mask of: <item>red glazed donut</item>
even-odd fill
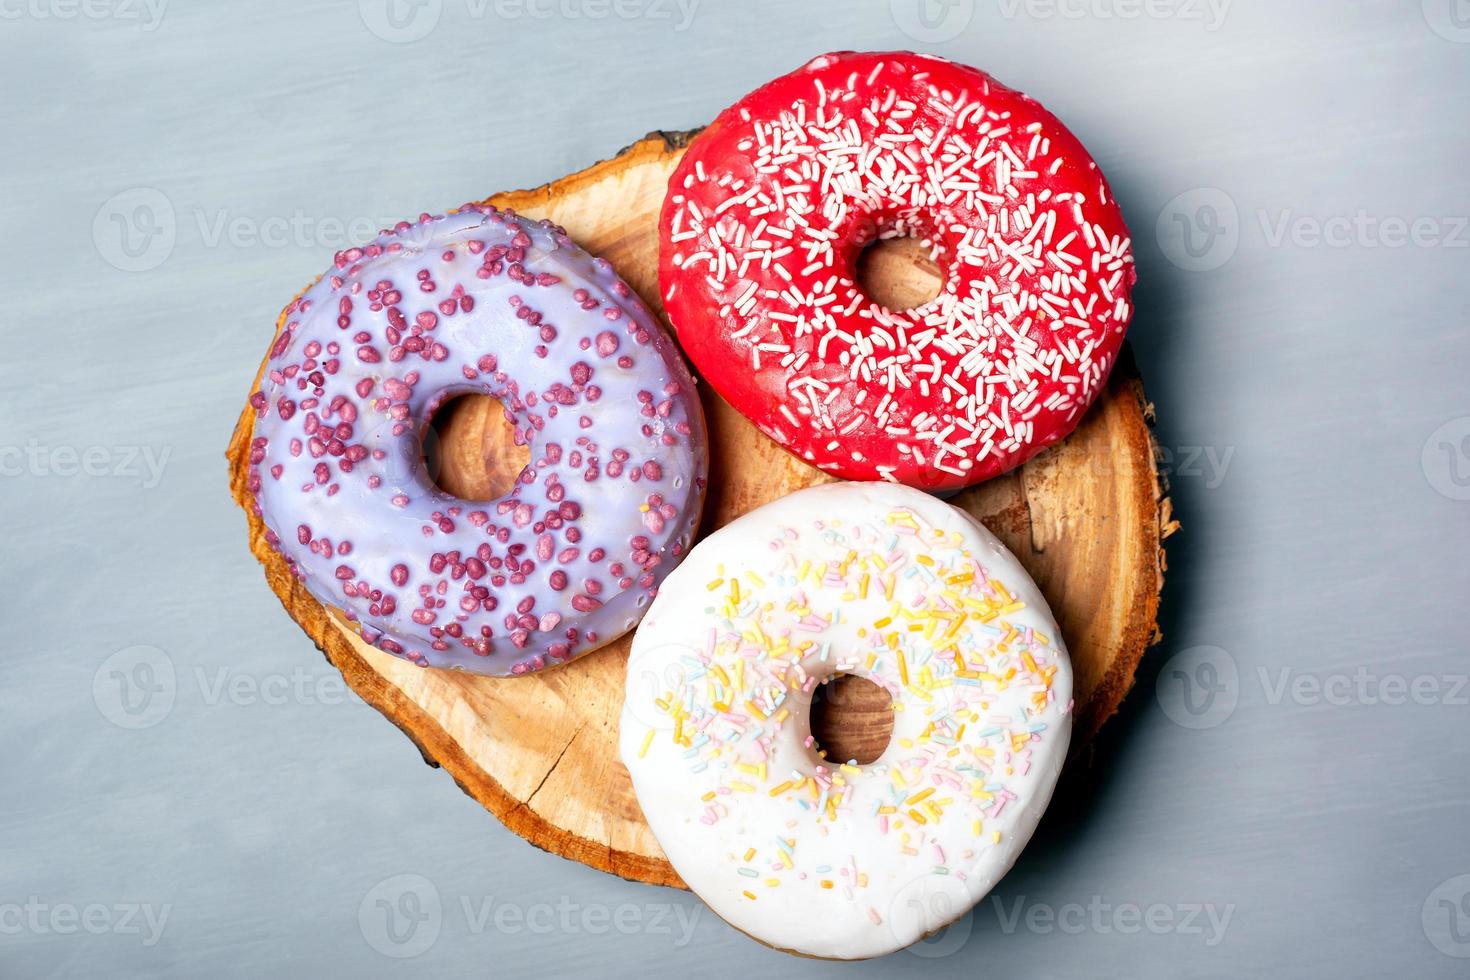
[[[684,348],[702,374],[733,406],[789,451],[834,475],[853,480],[887,479],[933,490],[957,489],[1009,470],[1069,433],[1099,392],[1116,357],[1132,312],[1130,292],[1136,278],[1129,234],[1104,177],[1078,140],[1041,105],[973,68],[916,53],[837,53],[824,56],[756,90],[722,113],[691,145],[672,178],[661,216],[660,282],[665,306]],[[873,239],[906,235],[925,238],[946,272],[938,297],[913,310],[892,311],[871,300],[856,283],[856,260]]]

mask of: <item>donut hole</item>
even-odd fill
[[[810,730],[816,743],[814,747],[830,763],[852,762],[861,765],[875,761],[882,755],[891,740],[894,724],[892,700],[887,691],[868,679],[852,674],[839,674],[819,685],[814,691],[810,714]]]
[[[944,271],[940,257],[931,242],[915,235],[900,234],[879,238],[867,245],[857,257],[856,280],[859,287],[870,300],[892,311],[911,310],[925,305],[939,296],[944,282]]]
[[[497,500],[510,492],[521,472],[530,462],[530,447],[515,443],[516,429],[508,420],[502,404],[491,395],[472,393],[452,397],[434,411],[421,439],[423,463],[428,478],[443,492],[464,501],[483,502]]]

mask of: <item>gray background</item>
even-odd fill
[[[1466,97],[1470,79],[1470,3],[1139,0],[970,0],[836,3],[673,3],[431,0],[390,22],[384,0],[248,3],[7,0],[0,1],[0,218],[6,228],[0,272],[0,549],[0,616],[0,976],[700,975],[1163,976],[1467,976],[1470,967],[1470,751],[1465,619],[1470,535],[1470,251]],[[226,491],[223,449],[279,309],[349,235],[504,189],[537,184],[605,157],[649,129],[696,127],[750,88],[830,48],[931,50],[980,66],[1043,100],[1082,137],[1110,177],[1134,231],[1140,277],[1132,339],[1158,415],[1184,533],[1171,542],[1164,643],[1013,874],[963,922],[917,954],[849,967],[787,958],[738,936],[687,895],[623,882],[538,851],[503,829],[381,717],[352,697],[267,590]]]

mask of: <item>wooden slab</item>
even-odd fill
[[[616,749],[629,637],[571,664],[530,677],[498,679],[421,669],[369,647],[293,581],[282,558],[266,547],[262,522],[250,514],[245,472],[254,415],[245,410],[228,448],[232,495],[248,515],[250,547],[284,606],[360,695],[408,734],[430,764],[443,766],[460,786],[515,832],[542,848],[625,878],[683,887],[642,818]],[[1078,746],[1084,743],[1121,702],[1144,650],[1157,639],[1156,616],[1164,566],[1162,542],[1175,528],[1154,462],[1147,403],[1130,354],[1126,350],[1104,394],[1071,437],[1019,470],[962,493],[952,501],[978,517],[1019,556],[1052,604],[1075,663]],[[497,194],[488,202],[561,223],[586,249],[606,257],[655,310],[661,311],[657,291],[657,217],[668,177],[690,135],[654,133],[624,150],[615,158],[535,190]],[[709,531],[769,500],[829,478],[780,450],[705,387],[713,460],[704,529]],[[426,441],[440,486],[463,496],[484,498],[507,486],[526,458],[510,445],[494,401],[469,397],[440,412]],[[860,685],[834,689],[816,735],[836,755],[870,755],[885,742],[883,710]],[[913,250],[896,247],[874,252],[863,270],[870,291],[886,301],[925,294],[934,278],[933,264]]]

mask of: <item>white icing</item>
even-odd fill
[[[1029,575],[995,537],[962,511],[922,492],[886,483],[842,483],[807,489],[759,508],[705,539],[667,579],[634,638],[621,725],[621,752],[646,818],[679,876],[721,917],[765,944],[814,956],[849,959],[877,956],[902,948],[958,918],[985,895],[1014,863],[1046,807],[1067,751],[1071,725],[1072,673],[1055,621]],[[879,760],[857,768],[826,762],[809,745],[811,692],[818,683],[843,672],[864,676],[887,689],[896,704],[893,738]]]

